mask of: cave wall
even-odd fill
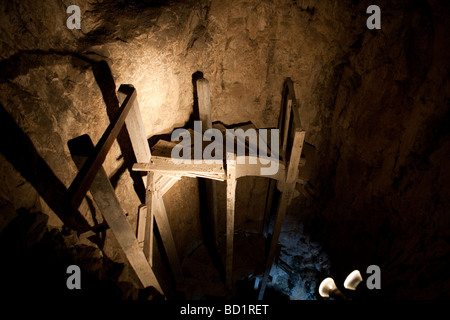
[[[307,142],[315,145],[317,154],[310,181],[320,207],[314,206],[301,195],[290,207],[289,218],[305,234],[323,247],[330,257],[331,269],[326,261],[310,277],[321,278],[328,271],[341,278],[357,267],[363,270],[372,263],[382,267],[384,292],[390,297],[436,297],[448,295],[444,285],[439,290],[439,276],[447,268],[448,232],[445,228],[448,217],[448,166],[445,157],[448,153],[448,64],[446,56],[447,5],[442,1],[378,1],[382,11],[382,30],[366,30],[368,1],[205,1],[105,1],[67,1],[39,3],[34,1],[9,1],[0,3],[0,103],[34,144],[38,156],[42,158],[66,188],[77,174],[67,146],[67,140],[86,133],[97,143],[118,105],[113,93],[123,83],[132,83],[137,89],[137,97],[148,137],[169,132],[189,121],[193,103],[192,74],[200,70],[211,83],[212,121],[234,124],[251,121],[259,128],[277,126],[283,80],[290,76],[294,82]],[[186,179],[167,194],[165,199],[180,258],[184,259],[203,239],[198,213],[197,182]],[[1,174],[2,228],[6,227],[21,207],[33,212],[41,211],[48,215],[50,226],[61,227],[61,222],[32,186],[1,156]],[[113,146],[104,165],[132,226],[136,227],[137,207],[141,202],[130,172],[131,161],[117,141]],[[262,197],[266,182],[250,178],[239,182],[236,230],[256,232],[261,228],[262,202],[254,200]],[[317,250],[317,257],[324,253],[314,245],[293,243],[301,238],[286,236],[293,231],[288,227],[285,237],[290,257],[301,256],[301,250]],[[72,4],[79,5],[82,13],[81,30],[66,28],[66,7]],[[107,237],[104,250],[113,260],[124,261],[112,237]],[[85,203],[81,212],[91,224],[102,220],[97,211]]]
[[[448,59],[444,50],[449,24],[442,12],[448,12],[448,6],[439,1],[410,3],[404,6],[387,6],[383,13],[383,32],[366,32],[360,36],[358,45],[351,53],[340,80],[331,125],[328,162],[333,170],[330,174],[330,199],[325,206],[323,213],[325,220],[324,239],[332,256],[332,265],[342,273],[341,278],[355,267],[364,270],[371,264],[378,264],[381,268],[386,297],[430,299],[448,297],[448,282],[443,275],[448,268],[449,246],[448,239],[449,205],[448,201],[449,189],[449,164],[446,158],[450,150],[448,141],[449,109]]]

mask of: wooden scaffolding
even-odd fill
[[[117,239],[119,244],[144,287],[151,286],[164,294],[160,284],[153,271],[153,221],[155,221],[178,289],[183,290],[184,279],[175,243],[162,196],[182,177],[199,177],[207,179],[207,198],[209,209],[213,217],[213,221],[217,221],[216,180],[226,181],[226,287],[231,294],[234,292],[233,276],[233,254],[236,180],[245,176],[262,176],[270,179],[265,216],[265,230],[270,240],[266,257],[265,269],[260,284],[258,299],[263,298],[270,272],[277,250],[278,241],[286,211],[293,197],[297,194],[296,185],[303,182],[299,174],[299,169],[305,135],[305,131],[302,127],[292,81],[288,78],[284,83],[280,116],[278,127],[280,135],[280,150],[278,160],[278,172],[273,175],[261,175],[261,161],[251,164],[248,158],[238,162],[235,154],[228,154],[222,164],[212,164],[203,160],[190,164],[175,164],[170,157],[152,156],[150,150],[136,98],[136,91],[131,85],[123,85],[119,88],[118,97],[121,104],[119,112],[95,147],[86,136],[73,140],[70,147],[79,172],[68,191],[68,200],[75,211],[79,206],[89,189],[107,224]],[[137,232],[133,231],[125,216],[111,184],[102,167],[105,156],[125,123],[137,161],[132,170],[148,172],[143,178],[146,189],[145,204],[140,207]],[[200,118],[204,130],[212,128],[209,84],[206,79],[201,79],[197,81],[197,88]],[[271,209],[276,188],[280,191],[276,209]],[[268,228],[271,211],[275,212],[273,220],[273,228]]]

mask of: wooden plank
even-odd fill
[[[153,233],[154,225],[154,219],[153,198],[153,194],[155,191],[154,175],[152,172],[148,172],[147,176],[146,199],[146,206],[147,210],[144,237],[144,244],[143,249],[144,253],[148,260],[150,265],[153,266],[153,246],[154,248],[153,241],[154,237]]]
[[[301,124],[301,120],[300,118],[298,105],[295,93],[293,81],[289,78],[287,78],[286,81],[286,85],[288,89],[288,96],[289,98],[292,102],[292,109],[294,120],[294,125],[296,129],[301,130],[303,129]]]
[[[285,117],[283,124],[284,124],[282,136],[282,142],[281,151],[282,149],[285,155],[286,155],[287,148],[287,144],[289,133],[289,128],[291,113],[292,103],[292,99],[288,99],[284,115]]]
[[[179,179],[181,179],[181,176],[177,175],[170,175],[164,174],[160,174],[155,177],[155,190],[159,190],[159,189],[163,188],[166,183],[169,183],[172,177]]]
[[[295,183],[298,177],[300,158],[301,160],[301,154],[305,136],[305,131],[296,128],[295,131],[294,139],[291,154],[289,161],[286,178],[286,183]]]
[[[227,162],[227,198],[226,203],[227,207],[226,226],[226,285],[229,292],[234,292],[233,285],[232,273],[233,265],[233,255],[234,233],[235,204],[236,196],[235,198],[236,184],[236,168],[234,163]]]
[[[293,183],[286,188],[287,190],[282,193],[281,198],[278,205],[276,216],[270,244],[269,249],[266,260],[266,265],[264,275],[261,282],[261,286],[258,297],[258,300],[262,300],[266,287],[272,266],[273,262],[276,252],[278,241],[279,236],[281,231],[282,224],[284,220],[289,201],[292,196],[295,183]]]
[[[73,207],[74,208],[78,208],[81,202],[94,179],[95,175],[102,166],[108,152],[118,135],[133,104],[136,98],[136,92],[133,88],[122,104],[118,113],[114,119],[110,124],[97,144],[94,149],[93,152],[86,161],[80,170],[67,191],[67,195]]]
[[[198,80],[197,80],[196,84],[197,88],[198,103],[199,109],[199,115],[203,130],[206,130],[212,128],[211,111],[210,89],[209,85],[209,81],[203,78]]]
[[[210,95],[210,90],[209,81],[203,78],[196,81],[197,91],[199,111],[199,117],[202,124],[202,130],[205,131],[212,128],[211,108],[212,110]],[[218,219],[217,200],[216,189],[217,191],[216,181],[208,178],[205,182],[206,196],[207,205],[212,225],[214,237],[216,244],[218,243]]]
[[[274,225],[271,236],[269,248],[266,260],[266,268],[261,283],[261,287],[257,298],[262,301],[276,252],[279,237],[287,209],[294,195],[297,179],[303,144],[304,144],[305,132],[302,128],[292,80],[287,78],[284,84],[282,96],[282,106],[279,124],[279,129],[283,132],[281,140],[283,157],[289,154],[289,159],[285,159],[287,168],[285,179],[278,180],[277,184],[281,192],[281,197],[278,203]],[[286,150],[288,146],[287,139],[290,134],[293,134],[293,140],[291,150]],[[292,115],[294,118],[291,124],[290,118]]]
[[[152,286],[161,293],[164,294],[158,281],[143,252],[140,247],[135,234],[125,216],[111,184],[102,166],[101,165],[91,184],[90,189],[93,198],[127,258],[131,266],[134,270],[143,287],[147,287]],[[82,154],[90,150],[94,150],[92,143],[86,139],[84,144],[77,144],[83,149],[81,155],[75,150],[73,150],[73,159],[78,168],[83,168],[88,158]]]
[[[137,99],[134,99],[130,110],[125,120],[125,124],[131,141],[136,158],[137,162],[147,162],[151,159],[151,154],[147,138],[145,133],[145,129],[141,115]],[[119,89],[117,94],[119,102],[122,103],[126,98],[128,96],[134,92],[134,88],[130,85],[121,85]]]
[[[256,146],[256,149],[264,147],[266,151],[267,149],[267,155],[269,155],[272,157],[277,158],[281,161],[283,160],[281,159],[280,158],[280,153],[279,155],[280,150],[272,150],[268,143],[268,141],[272,139],[271,134],[272,136],[272,134],[271,130],[268,130],[268,136],[265,138],[268,140],[264,140],[264,137],[259,135],[259,130],[261,129],[258,129],[258,138],[259,136],[258,142],[259,146]]]
[[[133,165],[133,170],[138,171],[150,171],[167,174],[184,175],[195,175],[197,174],[207,176],[211,179],[220,180],[225,180],[225,171],[222,164],[212,164],[206,163],[203,159],[201,164],[197,164],[191,163],[192,164],[183,163],[177,164],[173,162],[171,158],[159,157],[152,157],[149,163],[137,163]]]
[[[147,217],[147,206],[143,205],[139,207],[138,215],[137,230],[136,235],[138,243],[140,248],[143,249],[144,247],[145,230]]]
[[[147,171],[158,172],[164,174],[195,177],[203,177],[221,181],[225,180],[225,172],[222,164],[209,164],[204,162],[201,164],[176,164],[172,162],[170,158],[152,156],[150,163],[137,163],[133,165],[133,170],[138,171]],[[259,176],[271,178],[277,180],[284,179],[286,172],[284,164],[280,162],[277,159],[265,158],[266,160],[278,162],[278,172],[273,175],[267,175],[261,174],[261,168],[270,166],[272,164],[261,164],[256,156],[256,164],[250,164],[250,156],[242,156],[238,158],[240,162],[236,164],[237,178],[244,176]]]
[[[176,183],[182,178],[180,177],[176,177],[176,178],[168,176],[164,179],[160,179],[164,181],[159,187],[158,186],[157,193],[158,197],[163,197],[166,192]]]
[[[305,132],[299,129],[295,129],[294,138],[288,168],[286,175],[286,181],[284,184],[280,201],[278,205],[274,226],[272,234],[268,253],[266,261],[266,267],[258,297],[259,301],[263,298],[270,272],[276,252],[278,241],[282,226],[286,213],[287,208],[294,194],[302,148],[304,142]]]
[[[182,286],[184,280],[179,259],[175,243],[166,211],[163,200],[162,198],[158,198],[154,192],[152,198],[152,204],[153,212],[158,229],[160,233],[165,250],[177,285]]]
[[[177,283],[183,282],[181,269],[172,234],[168,220],[163,200],[161,198],[165,192],[169,190],[179,179],[168,176],[162,176],[158,173],[148,172],[146,183],[146,204],[147,210],[144,247],[143,250],[151,266],[153,265],[153,223],[155,215],[157,223],[169,261]],[[152,157],[145,131],[139,107],[136,98],[128,116],[125,121],[127,130],[133,147],[137,162],[150,162]],[[118,97],[119,101],[124,100],[134,89],[131,85],[121,85],[118,92]],[[164,181],[164,186],[158,185],[158,190],[155,185],[155,180]]]
[[[270,220],[272,209],[272,207],[274,196],[276,184],[276,181],[270,178],[267,193],[265,209],[264,214],[262,230],[262,234],[266,237],[268,236],[268,231]]]

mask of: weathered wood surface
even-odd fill
[[[102,166],[100,166],[97,173],[94,177],[89,189],[94,199],[104,218],[117,240],[124,253],[144,288],[151,286],[158,290],[162,294],[164,294],[160,285],[139,244],[135,234],[126,218],[126,217],[116,196],[113,188]],[[73,149],[73,159],[78,168],[82,168],[88,158],[86,156],[77,154]],[[92,144],[85,140],[85,145],[78,144],[84,149],[83,153],[94,148]]]
[[[235,165],[231,163],[227,163],[227,185],[226,190],[227,194],[226,203],[227,207],[226,226],[226,286],[229,291],[233,291],[233,279],[232,275],[233,265],[234,223],[235,218],[236,182],[236,169]]]
[[[117,137],[123,125],[128,114],[131,109],[136,98],[136,92],[133,88],[123,102],[118,113],[114,119],[110,124],[95,147],[92,153],[86,161],[73,181],[67,192],[68,199],[74,208],[78,208],[80,204],[91,184],[97,172],[101,168],[106,156],[114,141]]]

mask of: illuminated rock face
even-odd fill
[[[447,54],[448,5],[434,2],[381,2],[381,30],[366,30],[367,5],[353,1],[199,1],[185,2],[125,1],[81,3],[81,29],[68,30],[66,7],[60,2],[41,4],[35,1],[4,1],[0,6],[0,103],[30,138],[38,152],[66,187],[74,179],[76,170],[67,147],[68,140],[87,132],[96,144],[118,104],[113,93],[124,82],[136,86],[147,137],[169,132],[189,121],[193,102],[192,74],[200,70],[211,85],[212,119],[228,125],[250,121],[258,127],[277,127],[283,79],[290,76],[294,82],[307,142],[316,147],[317,159],[310,180],[320,208],[302,196],[293,200],[287,218],[300,229],[285,228],[280,241],[287,250],[285,256],[297,271],[292,277],[279,278],[279,283],[294,283],[289,294],[296,297],[317,298],[317,292],[305,292],[331,273],[343,279],[352,270],[376,264],[381,268],[383,293],[389,297],[447,297],[449,283],[439,282],[448,268],[449,241],[449,163],[448,63]],[[200,206],[196,181],[183,181],[167,194],[166,201],[180,255],[183,259],[204,240],[198,214]],[[62,226],[32,187],[12,167],[2,155],[0,161],[2,178],[7,182],[0,186],[3,214],[1,230],[14,218],[15,210],[23,208],[48,214],[50,226]],[[238,186],[236,230],[256,233],[261,231],[263,202],[267,181],[248,178]],[[123,159],[120,145],[115,142],[104,165],[132,225],[136,226],[136,208],[141,202],[135,191],[129,171],[129,159]],[[115,260],[124,262],[113,238],[107,238],[103,251]],[[101,218],[86,208],[83,213],[90,222]],[[301,233],[315,245],[295,244]],[[218,185],[219,199],[224,204],[224,185]],[[133,278],[124,270],[122,278],[128,281]],[[316,263],[311,273],[306,260]]]

